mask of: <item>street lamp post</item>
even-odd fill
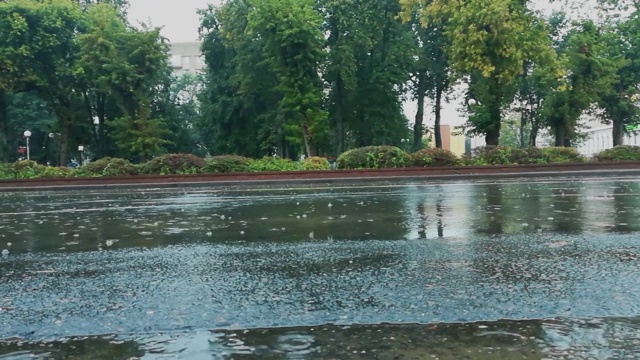
[[[80,166],[84,165],[83,164],[83,155],[84,147],[83,145],[79,145],[78,148],[79,153],[80,151]]]
[[[25,130],[23,134],[26,139],[26,148],[27,160],[30,160],[30,148],[29,141],[30,137],[32,134],[29,130]]]

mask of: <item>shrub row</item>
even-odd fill
[[[321,157],[310,157],[301,162],[297,162],[287,159],[266,157],[262,159],[253,159],[232,155],[217,156],[205,159],[189,154],[167,154],[153,159],[143,164],[135,165],[127,160],[118,158],[103,158],[74,169],[70,169],[62,167],[53,167],[41,165],[33,161],[21,161],[9,164],[0,163],[0,179],[19,179],[65,177],[88,177],[150,175],[157,174],[161,175],[207,173],[221,173],[244,172],[319,170],[326,170],[330,168],[328,160]]]
[[[371,146],[347,151],[340,156],[337,161],[338,168],[346,169],[386,168],[409,167],[434,167],[464,165],[500,165],[523,164],[566,163],[582,162],[586,160],[574,148],[537,148],[533,147],[524,149],[498,146],[489,146],[474,149],[471,155],[460,158],[448,150],[435,148],[428,148],[420,150],[412,154],[407,153],[398,148],[387,146]]]
[[[158,174],[162,175],[177,174],[283,171],[318,170],[326,170],[330,168],[328,160],[322,157],[310,157],[301,162],[278,158],[266,157],[262,159],[254,159],[233,155],[224,155],[203,159],[191,154],[168,154],[139,165],[135,165],[125,159],[113,158],[103,158],[72,170],[65,168],[40,165],[32,161],[21,161],[9,164],[0,163],[0,179],[14,179],[72,177],[126,176],[144,174]],[[396,147],[388,146],[370,146],[346,151],[338,157],[336,164],[338,169],[363,169],[473,165],[500,165],[523,164],[566,163],[582,162],[587,160],[572,148],[537,148],[533,147],[524,149],[498,146],[490,146],[474,149],[471,155],[460,158],[448,150],[433,148],[426,148],[410,154]],[[613,161],[640,160],[640,147],[625,145],[606,150],[594,156],[593,161]]]

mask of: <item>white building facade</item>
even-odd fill
[[[203,70],[205,66],[205,62],[201,50],[201,42],[179,42],[177,43],[170,43],[170,63],[173,69],[174,74],[179,75],[186,73],[197,74]]]
[[[582,131],[586,138],[576,148],[580,154],[588,158],[592,157],[602,151],[613,147],[613,140],[612,125],[606,126],[599,124],[592,123],[588,125],[594,127]],[[640,146],[640,131],[634,131],[625,134],[623,141],[624,145]],[[550,135],[542,133],[538,138],[536,144],[537,147],[544,147],[548,146],[552,143]],[[471,144],[471,149],[487,145],[483,136],[478,136],[469,139]]]
[[[587,135],[587,139],[578,147],[578,151],[583,155],[587,157],[591,157],[602,151],[613,147],[613,139],[612,126],[600,126],[602,127],[587,130],[583,132]],[[624,145],[632,145],[636,146],[640,145],[640,134],[636,131],[624,135],[623,142]]]

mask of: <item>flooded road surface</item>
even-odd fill
[[[298,188],[119,190],[0,194],[0,251],[6,250],[0,257],[0,340],[0,359],[42,358],[47,359],[213,358],[406,359],[639,359],[640,355],[640,181],[630,178],[579,180],[561,179],[524,183],[467,183]]]

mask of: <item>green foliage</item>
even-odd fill
[[[90,177],[105,176],[114,176],[137,175],[139,172],[138,168],[127,160],[118,158],[112,158],[106,157],[86,164],[74,170],[73,172],[75,176],[86,176]]]
[[[523,2],[508,0],[455,0],[443,1],[401,0],[405,20],[417,13],[425,26],[447,20],[445,28],[448,39],[446,47],[449,58],[449,63],[457,78],[469,78],[469,92],[467,96],[476,100],[478,104],[468,109],[471,113],[468,128],[471,133],[486,134],[487,145],[498,145],[500,133],[502,111],[512,100],[515,93],[514,88],[518,76],[523,72],[526,62],[531,61],[543,63],[553,68],[556,57],[551,47],[551,42],[544,27],[532,11],[528,10]]]
[[[256,0],[251,3],[256,7],[247,16],[247,31],[249,35],[263,40],[261,54],[263,61],[278,80],[278,85],[273,89],[279,94],[277,114],[286,121],[283,125],[286,140],[293,145],[303,144],[309,154],[313,153],[315,145],[326,138],[328,134],[327,113],[322,107],[322,83],[318,70],[324,59],[325,55],[323,51],[324,39],[321,28],[322,18],[313,8],[314,0]]]
[[[155,158],[141,165],[140,168],[142,174],[159,174],[163,175],[174,174],[186,174],[199,173],[207,165],[205,160],[197,156],[190,154],[167,154]]]
[[[407,69],[412,60],[412,38],[409,27],[396,18],[399,8],[398,2],[393,0],[374,0],[362,4],[333,0],[310,1],[306,0],[262,0],[256,1],[232,0],[219,7],[212,7],[200,12],[202,19],[203,52],[207,62],[204,90],[200,96],[204,113],[199,125],[204,145],[214,154],[233,153],[253,157],[276,154],[281,157],[288,157],[304,148],[306,155],[339,153],[352,146],[388,143],[399,145],[400,140],[407,137],[407,120],[402,111],[402,95],[409,76]]]
[[[574,148],[562,147],[546,147],[541,149],[545,163],[576,163],[585,161],[584,157]]]
[[[640,147],[637,146],[621,145],[610,149],[607,149],[599,153],[594,156],[594,160],[601,162],[614,161],[623,161],[640,160]]]
[[[115,117],[108,123],[114,143],[123,156],[147,159],[163,153],[166,146],[173,143],[167,139],[172,135],[163,119],[153,111],[153,100],[157,98],[159,85],[167,82],[170,76],[170,69],[168,63],[168,48],[158,29],[139,29],[127,27],[116,8],[108,4],[100,4],[91,7],[88,12],[89,31],[79,36],[80,50],[80,62],[85,70],[87,84],[101,92],[111,94],[114,102],[120,112],[120,116]]]
[[[300,164],[296,163],[289,159],[285,159],[274,157],[265,157],[261,159],[253,159],[249,161],[249,171],[254,172],[267,172],[290,171],[295,171],[300,170]]]
[[[244,172],[248,172],[250,159],[245,157],[234,155],[220,155],[206,159],[206,164],[204,168],[203,167],[203,172],[208,173],[221,173]]]
[[[64,104],[71,96],[68,85],[76,83],[82,70],[75,61],[77,53],[76,35],[82,28],[82,13],[78,5],[70,1],[55,1],[19,0],[21,1],[0,1],[0,70],[0,132],[0,159],[7,160],[9,156],[7,144],[8,122],[7,95],[36,89],[43,93],[53,109],[58,105],[58,111],[63,107],[68,110],[73,106]],[[67,111],[68,118],[58,124],[68,134],[72,113]]]
[[[12,177],[12,173],[11,168],[9,163],[0,162],[0,180],[9,179],[13,178]]]
[[[625,125],[636,124],[640,123],[640,108],[637,103],[637,99],[640,94],[640,9],[637,9],[626,19],[606,28],[604,33],[603,40],[608,58],[617,59],[613,64],[616,68],[616,78],[611,86],[605,89],[605,94],[599,98],[598,104],[603,110],[605,122],[613,124],[613,145],[622,145],[624,133],[623,129]]]
[[[20,161],[15,162],[11,165],[11,169],[12,177],[16,179],[29,179],[38,177],[38,174],[42,172],[42,166],[38,164],[34,161],[28,160]]]
[[[616,81],[618,68],[623,64],[623,59],[615,54],[608,55],[609,50],[604,43],[605,38],[603,33],[596,23],[590,20],[585,20],[577,24],[567,32],[558,45],[556,51],[566,59],[565,63],[567,76],[558,80],[558,88],[562,90],[550,92],[544,100],[544,105],[542,110],[546,123],[555,133],[555,146],[571,146],[571,142],[575,137],[578,120],[582,114],[602,99]]]
[[[34,161],[28,160],[30,161],[25,160],[12,163],[0,163],[0,179],[23,179],[46,178],[56,178],[69,176],[70,172],[65,168],[45,166],[38,164]]]
[[[328,160],[326,158],[322,157],[308,157],[310,158],[305,158],[301,165],[301,169],[304,170],[326,170],[330,169],[330,165]]]
[[[439,148],[426,148],[411,154],[412,160],[412,166],[421,167],[430,167],[451,166],[460,165],[460,160],[455,154],[448,150]]]
[[[515,164],[533,164],[542,163],[546,162],[542,149],[536,147],[520,148],[514,147],[516,148],[512,148],[510,153],[509,158],[510,163]]]
[[[395,146],[370,146],[348,150],[339,156],[336,163],[338,169],[366,169],[389,168],[399,168],[406,167],[411,165],[411,156],[400,148],[396,147]]]
[[[563,152],[562,150],[554,148],[542,148],[532,147],[524,148],[501,146],[487,146],[473,149],[471,158],[467,159],[468,165],[498,165],[527,164],[534,164],[554,162],[552,159],[561,160],[558,162],[571,162],[563,160],[567,157],[571,158],[572,154],[578,153],[575,149],[569,149]]]
[[[506,165],[513,164],[511,157],[512,152],[513,148],[501,146],[486,146],[484,147],[479,147],[472,150],[471,157],[468,161],[469,164],[474,165]]]

